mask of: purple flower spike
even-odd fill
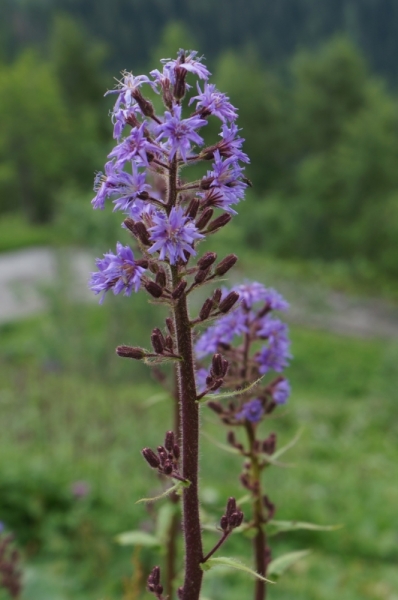
[[[218,191],[220,197],[217,202],[218,207],[222,208],[226,211],[236,215],[236,212],[230,206],[237,203],[243,198],[247,184],[240,179],[243,174],[243,169],[239,166],[237,156],[231,156],[223,160],[218,149],[214,153],[214,158],[213,171],[208,171],[206,176],[202,180],[201,185],[202,189]],[[205,198],[208,196],[209,192],[199,194]]]
[[[173,207],[169,216],[158,211],[153,216],[154,227],[149,228],[150,238],[154,243],[152,247],[148,250],[149,253],[160,252],[159,256],[160,260],[167,260],[173,265],[180,259],[186,262],[184,251],[195,256],[196,252],[193,247],[193,243],[197,240],[204,238],[198,231],[193,221],[184,215],[184,210],[180,207]]]
[[[276,404],[282,404],[286,403],[286,402],[289,397],[291,393],[291,387],[289,383],[286,379],[282,379],[273,387],[272,392],[272,397]]]
[[[264,409],[260,400],[258,399],[253,399],[245,404],[240,412],[236,414],[236,418],[241,420],[245,419],[253,423],[256,423],[260,421],[264,413]]]
[[[198,83],[197,82],[198,95],[190,99],[189,105],[196,101],[196,111],[204,116],[210,115],[211,114],[219,118],[223,122],[227,121],[229,122],[234,121],[237,117],[237,109],[229,102],[229,98],[224,94],[218,91],[214,84],[205,83],[203,93]]]
[[[164,123],[156,127],[157,142],[167,136],[170,149],[169,156],[170,160],[179,152],[182,159],[186,162],[187,158],[187,154],[190,150],[191,142],[198,145],[203,145],[203,138],[198,135],[195,130],[207,124],[207,121],[197,116],[186,119],[181,119],[181,114],[182,108],[178,105],[174,107],[172,112],[166,111]]]
[[[90,289],[96,294],[104,293],[100,300],[100,304],[103,302],[105,294],[108,290],[112,289],[114,294],[118,294],[124,290],[124,295],[130,296],[132,289],[137,292],[141,283],[141,278],[145,269],[137,264],[134,258],[134,255],[130,247],[124,246],[118,242],[117,245],[117,254],[110,252],[105,254],[103,259],[97,259],[96,264],[100,271],[92,273],[89,285]]]

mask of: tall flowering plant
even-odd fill
[[[95,209],[103,209],[109,200],[123,215],[123,227],[134,237],[136,249],[118,242],[115,249],[97,260],[97,271],[91,275],[90,288],[103,299],[108,291],[129,296],[133,292],[144,291],[156,302],[170,308],[164,326],[156,327],[151,334],[151,349],[124,345],[117,348],[118,355],[155,365],[173,361],[176,371],[178,414],[174,431],[167,431],[156,451],[144,447],[142,453],[149,466],[174,482],[168,491],[181,493],[185,566],[183,582],[176,593],[181,600],[199,600],[204,571],[217,561],[251,572],[257,577],[256,600],[265,597],[265,578],[269,557],[263,525],[272,517],[273,504],[261,491],[260,473],[276,447],[274,436],[262,442],[256,436],[258,422],[288,398],[289,384],[280,376],[268,382],[253,396],[253,383],[271,370],[281,373],[290,357],[286,326],[270,313],[274,310],[285,310],[287,305],[277,293],[258,284],[239,286],[229,291],[217,287],[206,299],[196,315],[189,313],[188,298],[199,287],[223,277],[236,264],[237,258],[233,253],[218,261],[216,253],[209,251],[198,257],[198,244],[228,224],[236,212],[234,207],[242,200],[249,182],[244,175],[244,164],[250,161],[242,149],[243,140],[236,125],[237,111],[226,96],[208,82],[209,72],[196,53],[180,50],[176,59],[162,60],[163,68],[138,76],[125,72],[117,88],[108,93],[117,95],[112,115],[116,143],[103,172],[95,177],[95,196],[91,203]],[[214,558],[214,554],[232,531],[242,526],[244,516],[234,497],[229,498],[220,521],[221,536],[215,547],[205,553],[203,548],[198,496],[199,416],[201,403],[208,403],[230,427],[241,425],[247,434],[247,448],[237,442],[233,432],[228,435],[230,446],[247,458],[241,482],[252,495],[253,514],[250,523],[256,531],[256,573],[230,559]],[[156,565],[148,577],[148,588],[158,600],[165,598],[159,569]],[[220,121],[219,139],[210,144],[205,143],[203,133],[210,118]],[[201,177],[190,181],[185,178],[186,167],[205,162]],[[164,106],[162,115],[144,94],[145,87],[159,94]],[[188,75],[198,78],[196,95],[185,101]],[[210,356],[211,369],[197,371],[197,361]],[[228,394],[222,391],[215,396],[225,382],[233,390]],[[237,397],[227,405],[222,405],[222,396]],[[213,325],[199,337],[199,332],[209,321]],[[243,340],[242,345],[232,345],[237,335]],[[171,597],[173,588],[169,581],[166,592]],[[262,340],[261,348],[254,348],[257,340]]]

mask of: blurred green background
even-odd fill
[[[18,320],[0,314],[0,519],[13,534],[24,559],[24,600],[138,600],[137,586],[155,560],[154,550],[121,548],[113,541],[117,533],[140,526],[151,531],[152,513],[134,501],[159,489],[159,482],[138,456],[142,446],[157,445],[159,433],[171,422],[169,402],[149,371],[116,358],[113,349],[119,343],[148,345],[149,331],[161,322],[159,312],[139,294],[130,299],[108,297],[102,307],[76,299],[72,257],[82,250],[92,257],[129,238],[120,228],[120,216],[91,210],[93,173],[102,168],[113,142],[108,114],[113,99],[102,97],[123,68],[143,74],[181,47],[197,49],[204,54],[217,84],[239,108],[239,123],[252,161],[246,172],[254,184],[231,226],[213,240],[221,257],[232,250],[241,257],[232,279],[255,278],[282,291],[292,305],[291,325],[294,360],[288,375],[294,388],[291,402],[267,427],[277,431],[282,445],[304,427],[303,435],[286,460],[294,466],[266,472],[267,492],[278,507],[277,518],[344,525],[332,533],[297,532],[274,538],[274,555],[306,547],[314,550],[269,591],[274,600],[398,600],[397,462],[398,314],[398,90],[398,0],[280,0],[276,3],[259,0],[112,0],[0,0],[0,286],[9,286],[4,274],[14,258],[33,256],[33,247],[50,248],[53,265],[52,276],[36,284],[47,310]],[[239,495],[239,460],[216,450],[204,437],[202,452],[203,509],[216,522],[228,495]],[[249,598],[251,582],[242,576],[213,571],[203,593],[212,600]],[[251,541],[235,536],[224,550],[249,562]],[[211,414],[203,410],[203,429],[215,438],[221,435]],[[211,546],[210,532],[204,542]]]

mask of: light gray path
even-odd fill
[[[83,300],[98,302],[97,298],[88,291],[87,284],[89,274],[94,268],[94,257],[87,252],[68,249],[57,252],[48,248],[34,248],[0,254],[0,324],[46,310],[44,288],[50,286],[65,274],[72,285],[68,286],[68,290],[72,290],[73,296]],[[273,283],[290,302],[291,306],[288,317],[290,321],[330,330],[343,334],[365,336],[398,337],[398,308],[383,301],[351,297],[340,293],[326,291],[315,283],[311,285],[299,285],[284,280]]]

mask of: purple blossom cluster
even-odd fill
[[[243,349],[246,338],[250,339],[250,343],[261,342],[262,346],[250,358],[256,376],[260,376],[273,371],[280,374],[288,365],[291,357],[287,325],[272,314],[272,311],[286,311],[289,305],[283,297],[276,291],[257,282],[251,282],[233,287],[233,291],[239,293],[239,302],[236,308],[208,328],[197,340],[195,346],[196,357],[200,360],[217,352],[222,352],[231,348]],[[272,388],[272,395],[275,403],[280,404],[285,403],[290,393],[290,385],[284,378]],[[206,370],[200,369],[198,381],[202,386],[205,379]],[[244,406],[240,415],[246,415]]]
[[[242,149],[243,140],[236,125],[237,111],[226,95],[220,92],[208,80],[210,73],[196,52],[180,50],[176,59],[162,59],[162,70],[155,69],[147,76],[123,72],[116,89],[106,92],[117,96],[111,115],[116,145],[109,154],[104,173],[97,173],[94,184],[95,196],[92,201],[93,209],[104,209],[108,200],[112,201],[114,211],[120,211],[134,222],[135,231],[140,231],[140,248],[146,260],[161,260],[173,265],[186,262],[196,254],[196,246],[204,238],[206,225],[215,210],[236,215],[234,206],[242,200],[248,183],[243,174],[243,164],[250,161]],[[97,261],[98,272],[92,275],[90,287],[97,294],[112,289],[114,293],[138,291],[143,270],[125,248],[119,243],[116,255],[109,253]],[[180,178],[181,169],[188,163],[212,160],[212,165],[203,177],[192,184],[185,184]],[[200,131],[213,116],[221,121],[220,139],[212,146],[206,147]],[[183,101],[186,90],[191,87],[186,80],[188,75],[196,77],[204,82],[203,89],[197,82],[197,93],[184,108]],[[165,108],[163,114],[156,114],[153,104],[144,94],[154,92],[161,95]],[[168,190],[167,181],[172,170],[177,173],[178,190]],[[190,209],[192,201],[196,202],[195,209]],[[177,191],[171,204],[170,197]]]

